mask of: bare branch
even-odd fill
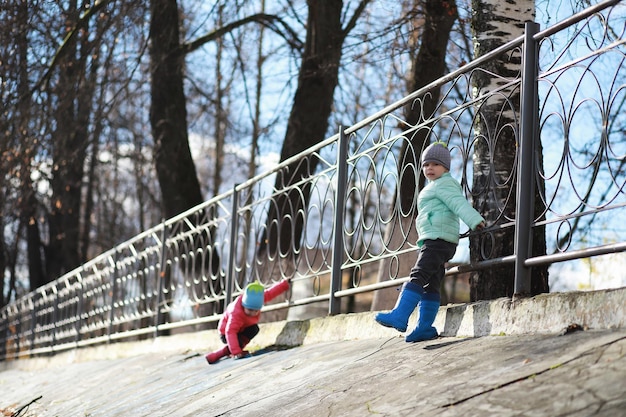
[[[101,9],[108,4],[112,0],[96,0],[93,6],[88,9],[79,19],[75,26],[66,36],[58,48],[44,75],[32,89],[31,94],[35,91],[39,90],[42,86],[48,82],[54,68],[65,54],[70,43],[76,36],[80,30],[84,28],[92,17]]]
[[[346,26],[343,31],[344,37],[355,27],[357,22],[359,18],[362,14],[366,7],[370,2],[372,0],[361,0],[361,1],[355,11],[355,12]]]
[[[303,44],[293,29],[278,16],[261,13],[252,15],[219,28],[216,30],[193,41],[188,43],[184,43],[181,48],[183,54],[187,54],[193,52],[207,43],[213,41],[238,28],[253,22],[258,23],[273,31],[287,41],[287,42],[293,49],[300,50],[303,48]]]

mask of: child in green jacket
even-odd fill
[[[418,325],[406,338],[407,343],[433,339],[438,337],[437,330],[432,326],[440,305],[440,285],[445,273],[445,263],[454,256],[458,244],[460,228],[459,218],[472,230],[483,228],[485,224],[483,218],[468,202],[462,192],[460,185],[449,173],[451,159],[449,151],[444,142],[435,142],[426,148],[422,154],[422,171],[429,182],[418,195],[418,216],[416,222],[418,238],[419,255],[410,275],[410,280],[404,284],[394,309],[390,312],[377,314],[374,320],[387,327],[392,327],[402,332],[406,331],[409,317],[419,304],[419,314]]]

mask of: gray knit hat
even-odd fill
[[[451,158],[449,150],[447,149],[447,145],[443,142],[438,141],[428,146],[423,152],[422,155],[422,164],[429,162],[434,162],[439,164],[443,166],[448,170],[450,170]]]

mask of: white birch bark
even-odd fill
[[[487,225],[501,224],[512,221],[515,217],[516,196],[515,159],[517,143],[516,138],[519,128],[518,119],[520,104],[520,88],[515,86],[501,90],[477,106],[478,117],[474,129],[475,136],[473,177],[474,207],[487,219]],[[515,0],[504,2],[497,0],[473,0],[471,22],[475,59],[487,54],[502,45],[523,35],[525,22],[534,20],[535,1]],[[522,51],[515,51],[500,56],[485,63],[473,78],[473,93],[475,97],[499,90],[511,80],[520,77]],[[471,279],[471,300],[488,299],[512,295],[514,290],[514,267],[510,265],[473,273]],[[481,260],[485,251],[488,259],[514,254],[514,237],[513,228],[501,231],[493,232],[493,240],[483,237],[470,237],[470,251],[472,261]]]

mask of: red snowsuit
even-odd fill
[[[234,301],[229,304],[219,322],[218,327],[220,334],[225,335],[228,347],[231,355],[235,356],[242,353],[242,348],[239,344],[238,335],[242,330],[259,322],[261,314],[250,316],[245,313],[242,304],[243,295],[239,295]],[[264,290],[264,303],[266,303],[288,290],[290,286],[289,281],[283,280]]]

